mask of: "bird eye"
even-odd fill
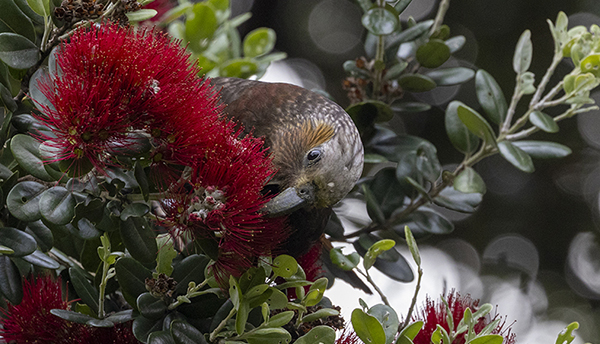
[[[314,149],[307,153],[307,158],[309,162],[313,163],[319,160],[321,156],[321,150],[319,149]]]

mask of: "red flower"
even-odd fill
[[[157,11],[157,15],[150,19],[142,22],[142,24],[147,24],[145,23],[152,24],[161,21],[163,15],[169,10],[176,6],[178,4],[174,1],[170,0],[155,0],[150,3],[144,6],[144,9],[153,9]]]
[[[188,235],[193,238],[211,238],[218,244],[219,252],[214,268],[217,276],[222,282],[226,282],[226,273],[238,276],[255,262],[260,256],[270,256],[277,252],[278,246],[288,237],[283,218],[265,218],[259,211],[268,200],[260,193],[264,185],[274,173],[270,158],[266,156],[262,146],[262,140],[250,137],[234,139],[238,133],[233,133],[226,145],[213,148],[203,159],[199,159],[193,166],[189,182],[170,194],[164,205],[168,218],[160,224],[169,227],[174,236]]]
[[[153,165],[158,168],[172,164],[187,165],[198,156],[204,156],[205,151],[215,145],[222,144],[230,128],[222,120],[221,107],[217,105],[216,92],[203,80],[198,77],[199,68],[189,60],[189,55],[177,42],[171,41],[166,34],[146,29],[137,30],[124,29],[112,24],[77,30],[68,43],[63,43],[57,56],[57,75],[41,81],[40,88],[53,106],[43,106],[44,115],[37,117],[53,131],[41,136],[57,153],[54,160],[69,160],[72,169],[79,168],[83,174],[88,171],[83,166],[92,166],[101,171],[106,164],[120,166],[110,157],[117,154],[116,147],[121,150],[134,143],[129,139],[131,132],[142,132],[152,137],[153,146],[150,153]],[[172,179],[161,184],[167,185]]]
[[[6,310],[2,310],[4,317],[0,331],[0,335],[7,343],[56,344],[138,344],[131,330],[131,322],[117,325],[109,328],[98,328],[67,321],[50,313],[51,308],[69,310],[69,302],[63,300],[61,282],[60,278],[55,280],[50,275],[39,277],[35,280],[23,280],[23,298],[20,304],[16,305],[9,304]]]
[[[419,316],[414,316],[412,320],[416,321],[420,320],[424,322],[423,327],[413,341],[414,344],[431,344],[431,336],[436,329],[438,324],[442,326],[446,331],[450,331],[447,319],[447,310],[445,304],[440,300],[435,304],[431,299],[427,298],[424,308]],[[477,311],[480,300],[473,300],[470,295],[462,296],[452,290],[446,298],[449,310],[453,319],[455,330],[462,319],[466,308],[470,308],[473,313]],[[501,322],[498,326],[492,333],[495,334],[500,334],[504,336],[504,344],[515,344],[515,335],[510,333],[510,329],[504,330],[504,323]],[[492,319],[487,316],[479,319],[477,323],[474,327],[475,332],[478,333],[486,326],[496,318]],[[452,344],[465,344],[464,332],[455,338]]]

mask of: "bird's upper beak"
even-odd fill
[[[265,204],[262,210],[263,213],[270,217],[282,216],[314,203],[315,197],[314,184],[308,183],[300,186],[290,187],[284,190]]]

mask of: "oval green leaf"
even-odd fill
[[[175,344],[175,342],[170,332],[166,331],[154,331],[156,332],[151,332],[148,337],[147,343],[150,344]]]
[[[506,115],[508,107],[505,97],[500,87],[494,78],[489,73],[482,69],[481,69],[476,72],[475,82],[477,99],[490,120],[496,124],[500,124],[504,119]]]
[[[513,66],[514,70],[517,74],[521,74],[525,72],[529,69],[532,59],[532,50],[531,33],[529,30],[525,30],[520,37],[517,44],[513,58]]]
[[[44,162],[41,156],[39,148],[40,148],[40,142],[31,136],[20,134],[16,134],[11,140],[11,145],[10,147],[14,157],[21,167],[34,176],[44,181],[55,181],[55,179],[49,175],[44,166]]]
[[[399,24],[399,17],[394,13],[390,11],[386,8],[377,7],[373,7],[364,14],[362,18],[362,23],[365,28],[370,32],[375,35],[381,36],[390,34],[395,31]]]
[[[14,251],[13,256],[20,257],[28,255],[34,252],[37,248],[37,244],[34,238],[30,235],[18,229],[10,227],[2,227],[0,230],[0,245],[8,247]]]
[[[465,82],[471,79],[475,76],[475,72],[471,69],[463,67],[455,67],[451,68],[437,69],[424,74],[429,77],[439,86],[447,86],[460,84]]]
[[[250,59],[246,58],[241,58],[239,59],[233,59],[220,66],[220,76],[227,77],[247,78],[257,73],[258,69],[258,65]]]
[[[391,108],[393,111],[400,112],[421,112],[428,111],[431,107],[432,106],[426,103],[416,102],[403,101],[399,101],[391,104]]]
[[[496,138],[494,132],[489,124],[481,115],[471,108],[463,104],[459,104],[457,108],[457,114],[459,118],[466,127],[471,132],[483,140],[485,144],[492,145],[496,146]]]
[[[218,23],[215,11],[211,5],[205,2],[195,3],[192,9],[191,13],[187,18],[185,25],[185,35],[190,44],[189,46],[192,51],[197,51],[199,52],[207,48],[210,40],[213,36],[218,26]]]
[[[541,141],[517,141],[512,144],[517,147],[529,155],[533,158],[540,159],[561,158],[569,155],[573,152],[570,148],[561,144],[553,142]]]
[[[130,12],[126,13],[125,14],[130,22],[138,22],[150,19],[156,16],[159,13],[154,9],[139,9],[134,12]]]
[[[81,301],[91,308],[94,313],[98,313],[98,302],[99,296],[98,292],[95,287],[91,285],[89,281],[86,278],[83,272],[77,267],[71,267],[68,271],[73,287]]]
[[[46,254],[39,250],[35,250],[32,254],[22,257],[22,259],[36,266],[43,268],[50,269],[54,270],[59,268],[60,264],[55,260]]]
[[[145,292],[138,296],[137,301],[137,306],[140,313],[145,317],[149,319],[159,319],[163,317],[167,310],[167,306],[165,302],[161,299],[155,297],[151,294],[149,292]]]
[[[535,111],[530,114],[529,119],[532,124],[542,130],[551,133],[555,133],[559,131],[559,127],[552,117],[540,111]]]
[[[243,43],[243,49],[245,57],[256,57],[264,55],[272,51],[275,45],[276,37],[275,31],[269,28],[259,28],[252,31],[245,36]]]
[[[470,132],[463,122],[459,119],[457,110],[460,105],[464,105],[464,103],[457,101],[452,101],[447,106],[445,114],[445,125],[447,134],[451,142],[456,149],[465,154],[472,153],[477,149],[479,142],[477,136]]]
[[[433,89],[438,85],[429,77],[424,75],[418,74],[403,74],[398,80],[399,85],[405,90],[411,92],[425,92]]]
[[[354,268],[358,265],[360,261],[360,257],[358,253],[354,252],[348,255],[343,254],[340,248],[333,248],[330,252],[330,258],[333,263],[338,267],[346,271],[352,270]]]
[[[498,143],[498,147],[501,155],[514,166],[520,170],[524,172],[531,173],[535,170],[531,157],[525,152],[519,148],[508,141],[503,141]]]
[[[334,344],[336,338],[336,334],[335,330],[331,327],[324,325],[313,327],[310,331],[295,341],[296,344],[313,344],[317,343],[322,344]]]
[[[445,44],[449,47],[450,51],[452,54],[456,52],[462,48],[466,42],[466,40],[465,36],[460,35],[460,36],[451,37],[445,41]]]
[[[27,69],[35,65],[40,57],[39,50],[37,46],[31,41],[25,37],[15,33],[5,32],[0,33],[0,59],[9,66],[16,69]]]
[[[369,344],[386,344],[386,335],[384,331],[383,327],[379,321],[374,317],[357,308],[352,312],[351,319],[352,325],[355,331],[358,336],[364,343]]]
[[[145,279],[152,279],[152,273],[139,262],[132,258],[126,257],[117,260],[115,266],[116,275],[126,300],[132,306],[137,307],[136,299],[139,295],[147,291],[145,285]]]
[[[422,45],[417,49],[416,56],[417,61],[423,66],[427,68],[436,68],[440,66],[449,59],[450,55],[451,57],[450,48],[442,40],[438,39],[430,39],[429,42]]]
[[[474,169],[470,167],[466,167],[454,180],[453,185],[456,190],[465,193],[476,193],[485,194],[486,190],[485,183],[481,177]]]
[[[14,305],[18,305],[21,301],[23,296],[22,281],[21,276],[16,266],[9,257],[0,255],[0,292],[10,303]]]
[[[292,257],[288,255],[281,255],[276,257],[273,261],[273,271],[276,275],[284,278],[288,278],[292,276],[297,272],[298,268],[298,264],[296,260]]]
[[[132,257],[143,263],[154,263],[158,250],[155,238],[156,233],[152,229],[145,218],[135,217],[131,217],[124,221],[120,222],[120,232],[122,240],[125,246],[129,251]]]
[[[46,252],[53,248],[54,240],[52,232],[47,226],[45,226],[41,220],[36,221],[28,223],[25,232],[33,236],[37,243],[41,251]]]
[[[38,220],[41,218],[39,203],[41,196],[46,187],[39,183],[32,181],[25,181],[14,186],[9,193],[7,197],[7,206],[12,215],[20,220],[30,222]]]
[[[36,40],[36,35],[34,26],[32,22],[19,8],[13,0],[2,0],[0,3],[0,32],[5,33],[5,32],[23,35],[30,43]],[[0,48],[0,52],[5,49]]]
[[[179,294],[185,294],[187,290],[189,282],[194,282],[199,285],[204,279],[204,271],[209,261],[207,257],[195,254],[187,257],[181,261],[175,266],[171,277],[175,279],[178,283],[176,287],[175,292]]]
[[[204,336],[200,331],[190,324],[185,321],[177,319],[172,322],[170,328],[171,334],[176,344],[208,344]]]
[[[398,331],[398,327],[400,323],[397,314],[394,309],[389,306],[381,304],[377,304],[369,309],[368,313],[376,318],[382,324],[386,337],[386,343],[392,343],[394,338]]]
[[[39,204],[40,212],[45,219],[54,224],[61,225],[65,225],[71,222],[71,221],[75,215],[75,211],[76,201],[71,192],[62,186],[56,186],[45,191],[40,198]]]
[[[266,328],[264,329],[259,329],[252,332],[247,335],[246,339],[249,344],[286,344],[291,342],[292,338],[289,332],[282,328]]]

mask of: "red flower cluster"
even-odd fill
[[[135,344],[139,343],[131,331],[131,323],[119,324],[109,328],[98,328],[67,321],[50,313],[50,309],[69,309],[69,302],[62,300],[62,291],[60,279],[55,280],[49,276],[38,277],[35,281],[23,280],[23,300],[18,306],[9,304],[6,310],[2,309],[5,318],[0,329],[0,334],[7,343],[56,344]]]
[[[76,31],[68,43],[63,43],[57,56],[57,74],[45,80],[39,86],[52,105],[43,107],[44,114],[37,117],[53,132],[41,138],[58,153],[54,160],[68,160],[70,170],[76,175],[86,174],[94,166],[100,173],[106,165],[120,166],[114,156],[127,149],[136,150],[133,134],[143,133],[151,138],[152,146],[149,152],[135,152],[140,154],[149,153],[153,167],[164,167],[170,164],[185,165],[215,145],[224,144],[231,132],[230,124],[224,124],[216,95],[206,81],[198,78],[198,68],[189,62],[189,55],[179,45],[164,34],[145,29],[139,30],[121,28],[116,25],[96,25],[89,29]]]
[[[413,341],[414,344],[431,344],[431,336],[436,329],[438,324],[442,326],[446,331],[450,331],[447,319],[447,312],[446,305],[440,300],[436,303],[428,298],[420,316],[413,317],[413,321],[424,321],[423,327]],[[446,296],[447,305],[453,319],[455,330],[462,319],[466,308],[470,308],[472,312],[476,312],[479,304],[479,300],[473,300],[469,295],[463,296],[453,291]],[[510,333],[510,329],[503,329],[504,323],[501,322],[498,326],[492,333],[495,334],[500,334],[504,336],[504,344],[515,344],[515,335]],[[474,331],[478,333],[486,326],[496,318],[492,319],[488,316],[480,318],[474,327]],[[457,336],[451,344],[465,344],[464,333]]]
[[[217,272],[239,275],[261,256],[272,255],[288,235],[282,219],[266,219],[258,212],[267,200],[261,193],[263,186],[275,172],[270,159],[262,148],[263,140],[251,137],[241,138],[235,123],[222,116],[217,95],[206,81],[198,77],[199,68],[190,62],[185,50],[162,33],[146,29],[124,29],[114,25],[96,25],[89,29],[77,31],[60,49],[57,59],[57,73],[39,86],[52,105],[44,107],[40,118],[53,132],[43,137],[58,154],[55,159],[68,162],[78,175],[90,171],[84,166],[92,166],[100,173],[108,166],[123,167],[117,157],[126,153],[130,157],[150,159],[152,179],[166,194],[165,208],[167,216],[160,224],[168,227],[173,235],[190,234],[192,238],[212,238],[218,243],[219,256],[215,266]],[[136,140],[142,135],[150,141],[150,147],[142,151]]]

